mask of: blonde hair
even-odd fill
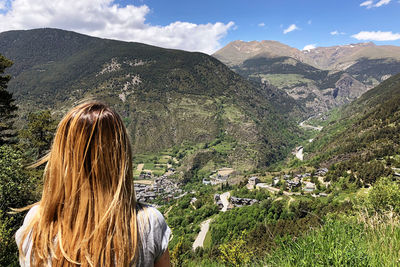
[[[127,266],[135,263],[138,253],[138,241],[136,215],[136,202],[133,183],[132,166],[132,155],[130,143],[127,132],[119,115],[107,106],[99,102],[92,101],[80,105],[72,109],[59,123],[50,153],[43,161],[47,161],[44,176],[44,182],[42,198],[39,202],[39,211],[25,231],[23,240],[29,235],[32,239],[32,249],[30,261],[32,266],[43,266],[51,262],[51,266],[66,266],[70,265],[93,266]],[[24,242],[20,242],[19,251],[22,256]]]

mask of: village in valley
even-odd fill
[[[207,178],[203,178],[201,182],[202,186],[211,187],[216,189],[228,184],[245,187],[250,191],[257,190],[266,190],[270,193],[278,195],[294,196],[298,195],[309,195],[313,197],[327,197],[326,189],[329,188],[330,182],[326,182],[324,178],[328,172],[328,168],[321,168],[307,172],[306,171],[294,173],[292,172],[268,173],[261,175],[257,174],[244,176],[240,176],[233,168],[227,167],[223,167],[211,172]],[[136,165],[137,169],[135,174],[139,174],[135,180],[135,187],[136,197],[139,202],[153,204],[160,203],[165,203],[175,199],[179,199],[189,193],[185,191],[184,186],[178,178],[178,170],[174,167],[178,165],[178,159],[169,156],[164,156],[164,163],[150,164],[157,171],[145,169],[146,163],[140,163]],[[255,199],[241,198],[233,195],[228,198],[229,202],[224,209],[231,209],[237,207],[252,205],[259,201]],[[214,202],[221,211],[224,207],[223,202],[219,193],[214,193]]]

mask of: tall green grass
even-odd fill
[[[400,227],[398,218],[392,214],[391,216],[383,215],[376,215],[372,216],[360,215],[357,219],[353,218],[349,218],[336,220],[328,220],[322,228],[310,232],[301,238],[281,244],[279,249],[267,256],[263,263],[264,266],[369,266],[400,266]]]

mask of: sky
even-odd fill
[[[373,41],[378,45],[400,45],[400,0],[246,0],[76,0],[0,0],[0,32],[11,30],[19,30],[50,27],[74,31],[88,35],[119,40],[140,42],[167,48],[174,48],[211,54],[231,42],[237,40],[249,41],[274,40],[302,50],[312,49],[321,46],[330,46]]]

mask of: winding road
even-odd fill
[[[206,219],[208,220],[204,221],[200,224],[201,229],[193,244],[192,249],[194,250],[198,247],[203,247],[204,240],[209,229],[210,224],[212,220],[213,219]],[[229,202],[230,192],[226,192],[220,195],[220,197],[221,201],[223,205],[221,212],[226,212],[230,203]]]
[[[320,131],[324,128],[321,126],[314,126],[306,124],[304,123],[308,121],[308,119],[304,121],[299,124],[299,126],[304,128],[311,129],[319,131]]]
[[[211,223],[212,219],[208,219],[208,220],[202,222],[200,226],[201,226],[201,229],[199,233],[194,242],[192,247],[193,251],[198,247],[203,247],[203,245],[205,238],[210,226],[210,221]]]
[[[303,161],[304,156],[303,153],[304,148],[302,146],[301,149],[300,147],[296,153],[296,157],[300,160]]]
[[[230,203],[229,202],[230,192],[226,192],[220,195],[220,197],[221,201],[223,205],[222,212],[226,212]]]

